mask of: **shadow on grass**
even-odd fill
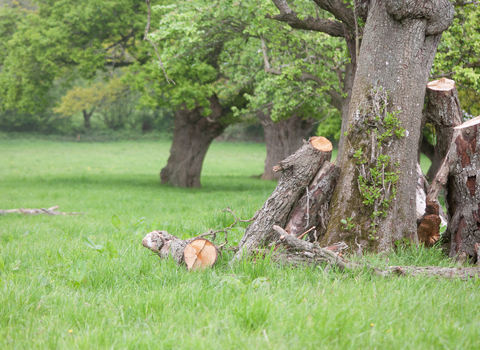
[[[275,182],[239,176],[208,176],[202,177],[202,188],[181,188],[160,184],[160,180],[150,174],[146,175],[136,175],[113,175],[107,176],[93,175],[85,176],[81,175],[77,176],[51,176],[47,177],[37,176],[28,178],[14,179],[3,179],[1,187],[7,188],[15,188],[20,184],[24,187],[34,187],[41,186],[44,190],[46,187],[55,188],[60,188],[71,187],[76,189],[88,187],[115,188],[125,189],[126,188],[142,188],[156,190],[163,192],[173,192],[177,194],[188,193],[187,194],[221,192],[233,192],[262,191],[272,192],[276,185]]]

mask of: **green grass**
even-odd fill
[[[244,218],[251,217],[275,187],[275,183],[248,177],[262,173],[265,150],[263,144],[215,143],[207,155],[202,178],[203,189],[185,190],[159,185],[158,173],[168,158],[169,142],[68,143],[34,140],[0,140],[0,208],[34,208],[58,205],[62,211],[84,211],[87,215],[60,217],[7,215],[0,217],[0,349],[211,349],[478,349],[480,345],[480,286],[479,282],[420,278],[379,278],[366,271],[344,273],[322,268],[280,268],[265,261],[243,262],[231,268],[227,263],[231,254],[226,251],[215,268],[204,271],[189,272],[170,261],[162,261],[140,245],[144,233],[160,228],[181,237],[189,237],[203,232],[209,228],[226,226],[233,220],[220,210],[228,205]],[[390,255],[388,264],[427,264],[450,265],[439,250],[403,247],[395,254]],[[376,266],[385,266],[387,257],[368,256]],[[241,238],[241,227],[230,237],[234,243]],[[98,246],[94,250],[84,237]]]

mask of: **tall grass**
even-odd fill
[[[190,237],[215,227],[224,227],[234,220],[220,209],[229,206],[242,218],[250,218],[275,187],[275,183],[249,178],[262,172],[265,153],[264,146],[257,144],[225,143],[213,145],[205,162],[201,189],[188,190],[159,185],[158,173],[168,157],[169,142],[66,143],[32,140],[0,141],[0,208],[39,207],[60,206],[60,210],[68,212],[86,212],[85,215],[56,217],[8,215],[0,217],[0,349],[207,349],[321,349],[325,348],[354,349],[477,349],[480,345],[479,282],[420,278],[379,278],[365,271],[343,273],[323,267],[311,268],[277,267],[266,260],[244,261],[232,267],[227,264],[232,253],[225,251],[218,263],[210,270],[190,272],[170,261],[163,261],[140,245],[145,232],[160,228],[180,237]],[[395,255],[363,257],[378,266],[402,264],[451,264],[439,251],[401,246]],[[246,225],[240,225],[230,237],[233,244],[239,240]]]

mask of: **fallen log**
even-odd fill
[[[170,256],[178,264],[185,264],[189,270],[195,270],[199,268],[204,268],[213,266],[217,260],[219,255],[219,249],[211,242],[203,238],[199,237],[183,240],[164,231],[154,231],[147,234],[142,241],[143,246],[156,253],[162,259],[168,259]]]
[[[328,210],[328,204],[330,201],[340,172],[340,168],[329,162],[325,162],[312,181],[306,189],[306,193],[301,197],[295,205],[292,211],[288,222],[285,227],[285,231],[298,238],[308,230],[309,241],[317,241],[324,233],[328,224],[326,213]],[[327,204],[326,211],[323,207],[324,204]]]
[[[317,242],[312,243],[303,241],[289,234],[280,227],[275,225],[273,228],[277,236],[277,240],[278,248],[273,250],[263,250],[264,253],[271,253],[271,260],[278,263],[297,266],[310,265],[320,265],[335,266],[342,270],[347,270],[366,269],[376,275],[384,277],[397,275],[404,276],[419,276],[449,278],[459,278],[465,280],[473,278],[480,278],[480,267],[474,267],[462,268],[427,266],[428,267],[406,266],[391,266],[384,270],[363,263],[348,261],[337,254],[325,248],[321,248]]]
[[[74,212],[68,213],[57,211],[55,210],[59,208],[59,206],[54,206],[47,209],[43,208],[35,209],[28,209],[23,208],[15,209],[10,209],[4,210],[0,209],[0,215],[13,214],[34,215],[44,214],[53,216],[58,215],[82,215],[86,213]]]
[[[247,255],[260,246],[265,245],[271,242],[274,235],[273,229],[273,225],[278,225],[284,227],[287,222],[293,207],[324,163],[331,159],[332,145],[330,141],[323,137],[312,137],[296,152],[279,163],[273,170],[283,172],[276,188],[260,210],[256,215],[256,219],[249,225],[238,246],[238,250],[233,260],[239,260],[243,254]]]

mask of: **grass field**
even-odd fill
[[[221,260],[214,268],[204,271],[189,272],[169,261],[161,261],[140,245],[144,234],[154,229],[162,229],[181,237],[190,237],[211,228],[227,226],[233,220],[220,210],[228,205],[244,218],[251,217],[275,187],[275,183],[249,178],[262,172],[265,150],[261,144],[214,143],[205,161],[201,189],[188,190],[159,186],[158,172],[168,158],[169,142],[70,143],[33,140],[0,140],[0,208],[36,208],[57,205],[65,212],[86,212],[86,215],[61,217],[6,215],[0,217],[0,349],[328,349],[480,349],[480,282],[417,278],[380,278],[363,271],[343,273],[321,268],[281,268],[264,261],[242,263],[229,268],[229,252],[224,253]],[[387,264],[450,265],[439,250],[406,247],[387,257],[368,257],[378,267]],[[240,227],[230,237],[234,243],[240,239],[242,232]]]

